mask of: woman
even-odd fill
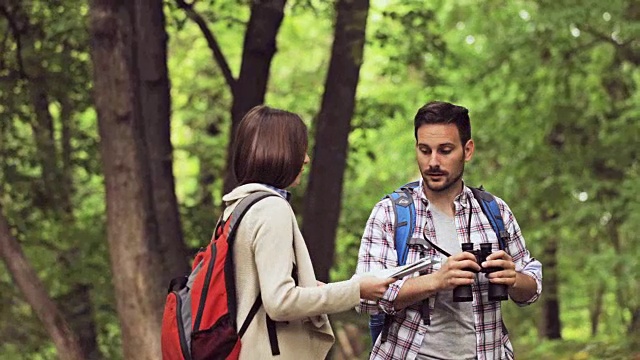
[[[286,111],[259,106],[250,110],[240,123],[236,133],[233,168],[239,186],[222,198],[226,205],[224,216],[225,221],[241,199],[256,191],[268,191],[278,195],[265,198],[249,208],[238,229],[232,254],[236,260],[237,323],[242,324],[258,294],[262,295],[263,304],[243,336],[240,359],[267,359],[273,357],[265,312],[274,321],[280,355],[275,359],[324,359],[334,342],[334,337],[326,315],[355,308],[360,298],[374,300],[379,299],[393,280],[368,277],[327,284],[317,283],[306,245],[297,224],[296,218],[288,201],[290,195],[285,189],[299,184],[304,165],[310,161],[307,152],[308,139],[306,127],[298,115]],[[297,286],[293,275],[297,273]]]

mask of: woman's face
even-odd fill
[[[310,160],[309,156],[305,152],[305,156],[304,160],[303,165],[300,170],[299,174],[297,176],[294,181],[289,187],[294,187],[300,184],[302,175],[305,167],[309,162]]]

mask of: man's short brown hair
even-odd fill
[[[261,105],[253,108],[244,116],[237,128],[233,153],[233,168],[235,177],[240,185],[250,183],[262,183],[283,189],[291,185],[301,171],[306,155],[308,143],[308,138],[306,125],[298,115],[287,111],[271,108]]]
[[[458,130],[462,146],[465,146],[467,142],[471,139],[471,127],[468,109],[451,103],[439,101],[432,101],[420,108],[414,118],[414,135],[417,141],[417,134],[418,130],[422,125],[431,124],[455,124]]]

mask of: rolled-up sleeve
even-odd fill
[[[535,280],[536,284],[536,292],[531,298],[521,302],[513,301],[520,306],[525,306],[534,303],[540,297],[542,290],[542,265],[540,261],[532,257],[525,244],[525,240],[516,219],[508,205],[500,199],[499,202],[505,223],[505,227],[509,233],[510,237],[508,245],[508,251],[512,258],[516,267],[516,271],[529,276]]]
[[[390,199],[383,199],[374,207],[368,220],[361,241],[358,257],[358,262],[356,270],[356,276],[365,275],[370,272],[395,267],[399,265],[395,248],[393,229],[392,204]],[[394,314],[395,312],[393,304],[405,280],[399,280],[391,284],[381,299],[378,302],[361,299],[359,304],[355,309],[360,313],[376,314],[382,311],[389,314]]]
[[[404,283],[406,278],[397,281],[391,284],[381,299],[377,303],[379,309],[381,309],[384,313],[393,315],[397,312],[394,306],[394,302],[398,295]],[[361,305],[363,300],[361,298]]]
[[[523,302],[518,302],[514,300],[515,303],[521,306],[529,305],[535,302],[540,297],[542,290],[542,264],[538,260],[534,258],[530,258],[530,261],[526,263],[523,267],[519,269],[520,265],[516,262],[516,270],[531,277],[535,280],[537,287],[536,292],[533,297]]]

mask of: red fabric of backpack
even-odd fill
[[[173,279],[170,284],[163,315],[161,337],[163,360],[237,360],[240,353],[242,336],[262,304],[260,293],[239,330],[236,323],[237,311],[234,262],[232,250],[236,232],[241,219],[250,207],[261,199],[277,195],[267,192],[256,192],[248,196],[240,202],[226,221],[219,220],[213,238],[208,246],[197,254],[189,276]],[[279,354],[274,322],[267,316],[267,324],[273,355]]]

